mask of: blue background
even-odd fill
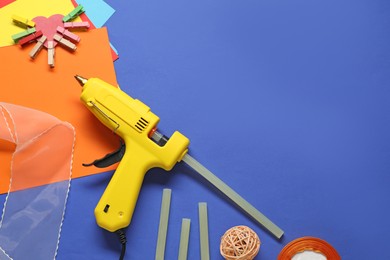
[[[163,187],[173,189],[165,259],[177,259],[182,218],[191,218],[191,229],[188,259],[199,259],[198,202],[208,202],[210,251],[211,259],[222,259],[219,253],[220,238],[225,231],[234,225],[246,225],[255,230],[263,243],[257,259],[275,259],[284,246],[293,239],[304,236],[314,236],[324,239],[334,246],[343,259],[390,259],[388,248],[390,225],[390,159],[390,89],[390,2],[386,0],[293,0],[212,0],[185,1],[181,0],[107,1],[117,11],[106,24],[111,41],[119,52],[120,58],[115,64],[118,81],[124,91],[148,104],[160,118],[159,130],[169,136],[177,129],[191,139],[190,153],[284,230],[286,235],[279,242],[230,203],[217,191],[188,167],[181,163],[168,173],[155,168],[147,173],[132,222],[127,231],[128,244],[126,259],[154,259]],[[57,259],[118,259],[120,246],[116,236],[96,226],[93,210],[109,180],[112,172],[73,180],[64,223]]]

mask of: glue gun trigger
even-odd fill
[[[99,168],[104,168],[112,165],[118,162],[120,162],[124,155],[125,151],[125,145],[123,141],[121,139],[120,141],[120,145],[119,149],[111,153],[105,155],[103,158],[97,159],[94,161],[90,163],[83,163],[82,165],[86,167],[92,166],[92,165]]]

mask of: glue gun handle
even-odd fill
[[[150,167],[150,163],[143,158],[139,158],[141,153],[134,152],[126,148],[126,152],[113,176],[103,194],[94,211],[97,223],[101,227],[109,231],[113,232],[126,227],[130,224],[145,174]]]

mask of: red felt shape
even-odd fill
[[[47,37],[47,40],[44,45],[47,49],[47,45],[48,41],[53,41],[54,39],[53,40],[54,35],[58,32],[56,30],[58,26],[63,26],[63,22],[62,20],[64,16],[60,14],[56,14],[54,15],[53,15],[48,18],[42,16],[38,16],[32,19],[36,24],[35,27],[37,31],[41,30],[43,34]],[[54,47],[57,43],[56,40],[55,42],[54,40]]]

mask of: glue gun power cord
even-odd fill
[[[120,242],[122,246],[121,252],[119,260],[123,260],[125,255],[126,249],[126,236],[125,231],[124,229],[120,229],[116,231],[117,234],[119,238]]]

